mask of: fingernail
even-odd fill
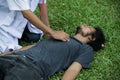
[[[71,39],[66,40],[69,42],[70,40]]]

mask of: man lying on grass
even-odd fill
[[[100,28],[96,28],[90,27],[86,25],[82,25],[77,28],[76,33],[74,37],[70,37],[70,40],[66,42],[64,42],[57,40],[51,38],[46,40],[40,41],[37,44],[23,48],[18,51],[14,51],[9,53],[5,53],[1,55],[0,60],[0,68],[3,75],[4,80],[48,80],[48,78],[49,76],[54,74],[54,73],[64,69],[67,69],[61,79],[64,80],[74,80],[77,76],[83,67],[84,68],[89,68],[90,63],[93,61],[94,55],[94,51],[97,51],[101,49],[105,42],[105,38],[103,33],[101,29]],[[6,55],[7,54],[9,55]],[[3,55],[5,56],[2,56]]]

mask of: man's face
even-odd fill
[[[80,34],[84,37],[89,36],[87,35],[92,35],[96,30],[92,27],[85,25],[81,25],[80,30]]]

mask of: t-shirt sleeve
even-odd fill
[[[39,3],[42,4],[43,2],[43,0],[39,0]],[[46,4],[46,1],[48,0],[44,0],[44,4]]]
[[[80,49],[78,57],[75,59],[75,61],[81,64],[83,68],[89,68],[90,64],[92,61],[94,57],[93,53],[93,49],[91,47],[87,46],[88,47],[82,47],[82,49]]]
[[[8,6],[10,10],[26,10],[30,9],[29,2],[29,0],[7,0]]]

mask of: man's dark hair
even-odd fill
[[[95,38],[95,40],[86,44],[90,45],[93,49],[95,50],[93,51],[97,51],[103,48],[105,43],[105,37],[103,32],[101,28],[97,27],[95,27],[96,32],[92,34],[92,38]]]
[[[92,34],[91,33],[93,40],[95,37],[95,40],[88,43],[87,44],[91,46],[94,50],[95,51],[97,51],[103,48],[105,43],[105,37],[103,32],[101,28],[97,27],[95,27],[96,32]],[[76,34],[79,33],[80,27],[79,25],[76,30]]]

